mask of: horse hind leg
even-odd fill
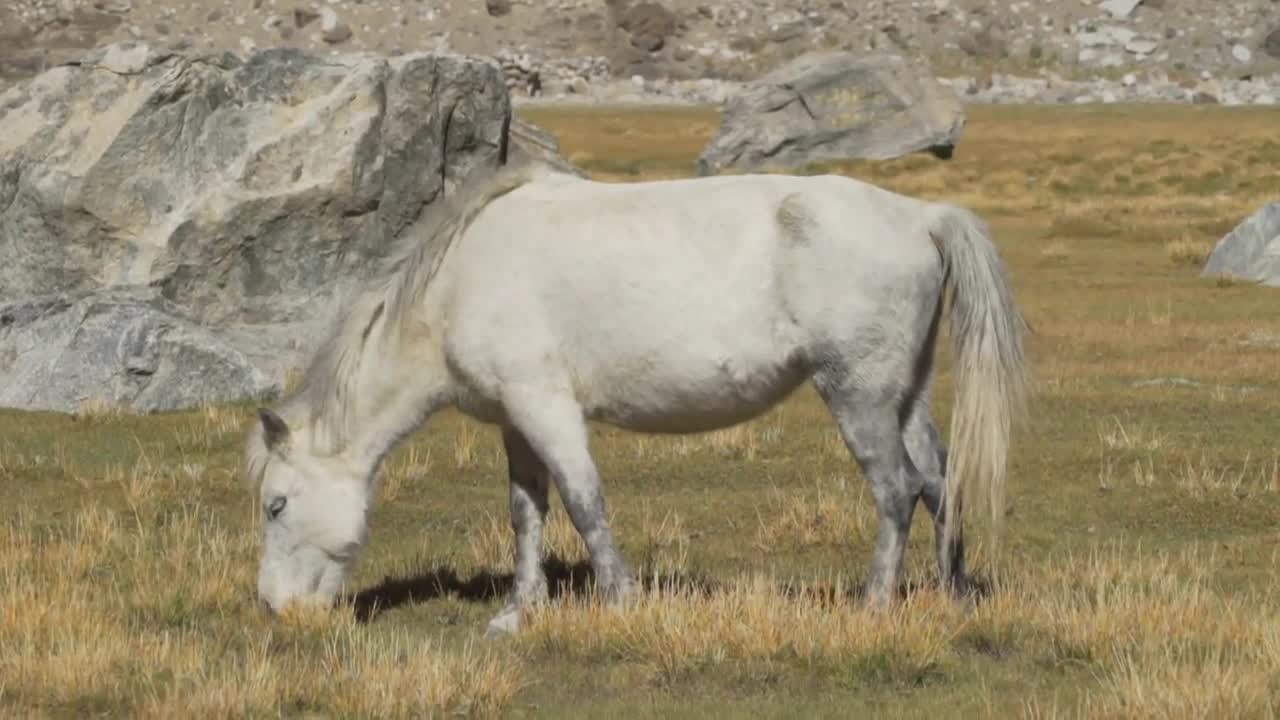
[[[964,544],[961,528],[957,527],[949,547],[944,542],[947,519],[944,510],[946,451],[931,417],[927,401],[922,397],[914,402],[904,427],[904,441],[911,459],[921,478],[921,498],[934,521],[936,552],[940,578],[944,586],[958,597],[968,593],[969,585],[964,566]]]
[[[505,607],[490,621],[487,632],[491,635],[515,633],[519,625],[520,611],[524,608],[546,603],[548,596],[547,580],[542,565],[542,547],[545,518],[548,510],[548,469],[520,433],[512,428],[505,428],[503,434],[504,449],[507,457],[510,482],[510,514],[515,546],[514,581],[511,594]]]
[[[815,377],[815,386],[833,414],[845,444],[861,467],[870,487],[879,515],[876,545],[866,586],[866,602],[872,606],[888,606],[896,592],[915,505],[920,491],[920,479],[904,446],[900,419],[901,393],[857,387],[845,372],[829,372]]]

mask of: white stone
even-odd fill
[[[326,33],[333,31],[336,28],[339,21],[337,13],[332,9],[328,7],[323,7],[319,10],[321,18],[321,30]]]
[[[1146,55],[1155,51],[1158,47],[1158,43],[1152,40],[1136,39],[1126,43],[1125,48],[1128,52],[1140,55]]]
[[[1129,73],[1123,76],[1122,81],[1123,85],[1127,87],[1134,87],[1137,83],[1137,77],[1133,73]]]
[[[1252,58],[1252,53],[1248,48],[1241,44],[1236,44],[1231,51],[1233,56],[1239,63],[1248,63]]]
[[[1125,18],[1129,17],[1140,3],[1142,0],[1107,0],[1099,5],[1101,8],[1114,17],[1119,18]]]
[[[1135,39],[1136,33],[1129,29],[1117,26],[1102,26],[1097,31],[1079,33],[1076,37],[1078,43],[1086,47],[1094,47],[1114,45],[1124,45]]]

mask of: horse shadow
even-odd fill
[[[397,577],[387,576],[378,584],[354,593],[349,602],[358,622],[369,623],[385,612],[407,605],[423,604],[439,598],[452,597],[466,602],[487,603],[507,598],[514,584],[514,573],[495,573],[485,569],[463,577],[453,566],[437,565],[412,575]],[[588,561],[567,562],[554,555],[543,561],[550,599],[565,597],[589,598],[594,592],[594,573]],[[641,571],[636,580],[645,591],[682,592],[708,597],[724,590],[725,584],[707,577],[678,573],[659,574]],[[804,595],[824,603],[833,603],[840,599],[860,604],[866,593],[860,583],[842,586],[779,581],[778,591],[785,596],[798,599]],[[919,592],[937,590],[937,581],[922,579],[906,579],[897,589],[898,600],[904,600]],[[994,587],[988,578],[970,574],[969,602],[979,604],[994,592]]]
[[[348,600],[358,622],[370,623],[383,613],[402,606],[426,603],[439,598],[450,597],[467,602],[484,603],[506,599],[514,584],[514,573],[499,573],[483,570],[464,576],[451,566],[438,565],[410,576],[386,577],[376,585],[357,592]],[[555,556],[550,556],[542,562],[548,583],[548,594],[552,600],[564,597],[591,597],[594,592],[594,573],[588,561],[567,562]],[[708,595],[715,591],[716,584],[704,578],[681,574],[655,574],[641,572],[636,581],[644,590],[689,591]]]

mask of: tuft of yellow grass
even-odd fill
[[[76,412],[77,417],[87,422],[98,423],[105,422],[120,418],[128,414],[126,408],[102,396],[93,396],[82,401],[79,405]]]
[[[1280,455],[1251,466],[1253,459],[1247,455],[1240,464],[1224,464],[1211,458],[1203,452],[1195,458],[1171,458],[1160,452],[1168,447],[1167,439],[1158,429],[1138,424],[1128,427],[1117,417],[1099,426],[1098,434],[1102,447],[1099,486],[1108,489],[1115,487],[1119,469],[1128,464],[1134,487],[1168,487],[1197,498],[1216,493],[1243,497],[1260,493],[1280,492]]]
[[[663,435],[627,434],[634,458],[654,461],[673,458],[683,458],[703,453],[709,453],[721,458],[751,462],[757,460],[764,451],[780,446],[784,442],[783,414],[775,410],[764,417],[719,430],[703,433],[671,436]]]
[[[1071,249],[1069,244],[1063,240],[1053,240],[1047,244],[1041,249],[1040,254],[1043,259],[1053,262],[1062,262],[1070,258],[1071,254]]]
[[[433,466],[433,455],[430,447],[419,443],[409,443],[407,447],[393,454],[384,464],[379,475],[380,487],[379,492],[382,502],[394,502],[409,482],[422,479],[431,473]]]
[[[514,537],[509,515],[505,513],[495,514],[486,511],[475,529],[468,533],[468,546],[472,567],[496,571],[511,571],[514,560]],[[543,557],[555,557],[567,563],[579,562],[587,558],[585,546],[565,511],[554,503],[549,510],[544,524],[543,541]],[[611,513],[611,523],[616,521],[616,516]]]
[[[767,551],[785,547],[806,547],[818,545],[846,546],[871,541],[876,521],[874,506],[866,492],[864,483],[852,483],[846,476],[837,474],[815,483],[812,488],[774,488],[770,490],[767,504],[757,509],[756,545],[761,549]]]
[[[1165,252],[1171,262],[1178,265],[1203,266],[1214,248],[1211,242],[1185,237],[1180,239],[1171,241],[1165,245]]]

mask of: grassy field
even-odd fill
[[[1214,240],[1266,201],[1276,201],[1280,114],[1273,110],[1184,107],[977,108],[953,161],[919,157],[834,168],[908,193],[967,204],[992,221],[1033,334],[1037,394],[1014,447],[999,587],[969,612],[951,605],[934,587],[927,516],[917,512],[902,603],[884,615],[861,609],[853,594],[869,559],[875,524],[872,502],[821,404],[808,389],[755,423],[704,436],[663,439],[594,428],[594,445],[622,547],[647,582],[639,605],[614,611],[590,599],[580,545],[556,500],[547,544],[556,597],[517,638],[493,643],[480,637],[511,579],[504,465],[495,431],[450,414],[435,418],[396,453],[383,474],[369,545],[353,580],[350,602],[335,610],[268,621],[253,601],[257,513],[237,474],[247,406],[141,418],[95,409],[76,416],[1,412],[0,425],[0,716],[420,716],[458,713],[518,717],[1276,717],[1280,706],[1280,291],[1197,277]],[[708,111],[546,110],[523,112],[561,137],[565,154],[599,177],[619,181],[686,175],[716,121]],[[945,428],[950,406],[949,360],[944,350],[935,411]]]

